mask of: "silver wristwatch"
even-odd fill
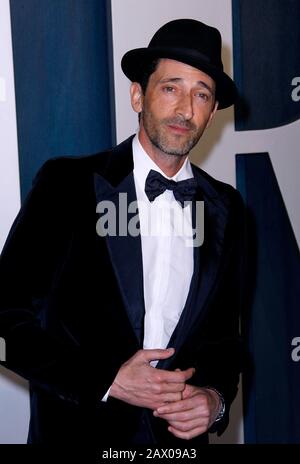
[[[225,406],[225,401],[223,396],[219,391],[214,388],[209,386],[210,387],[206,387],[206,388],[211,390],[218,394],[220,401],[221,405],[220,410],[214,422],[214,423],[220,421],[223,417],[224,416],[226,407]]]

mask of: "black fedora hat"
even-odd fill
[[[173,59],[190,65],[208,74],[216,82],[216,98],[219,102],[219,109],[226,108],[234,103],[237,93],[236,87],[233,81],[223,70],[223,66],[221,58],[221,52],[222,42],[220,32],[215,28],[198,21],[191,19],[178,19],[167,23],[160,28],[154,35],[147,48],[140,48],[129,51],[123,56],[121,63],[122,70],[129,79],[133,82],[139,82],[143,74],[143,70],[145,65],[155,59],[160,58],[164,58]]]

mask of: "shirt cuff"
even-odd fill
[[[108,397],[111,389],[111,386],[101,400],[103,402],[107,402]]]

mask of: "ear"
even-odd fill
[[[133,109],[136,113],[140,113],[142,111],[143,107],[143,93],[140,84],[134,81],[131,85],[130,89],[131,105]]]
[[[216,100],[214,106],[213,110],[212,110],[207,123],[206,128],[206,129],[210,126],[213,119],[218,108],[219,102],[217,101]]]

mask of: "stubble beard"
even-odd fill
[[[186,156],[198,142],[204,130],[197,129],[195,125],[189,121],[185,121],[178,117],[170,119],[165,119],[158,121],[153,118],[152,114],[144,110],[141,114],[141,119],[142,119],[144,128],[152,144],[162,152],[168,155],[180,157]],[[171,124],[190,129],[187,139],[176,133],[172,136],[163,129],[168,125],[173,125]]]

